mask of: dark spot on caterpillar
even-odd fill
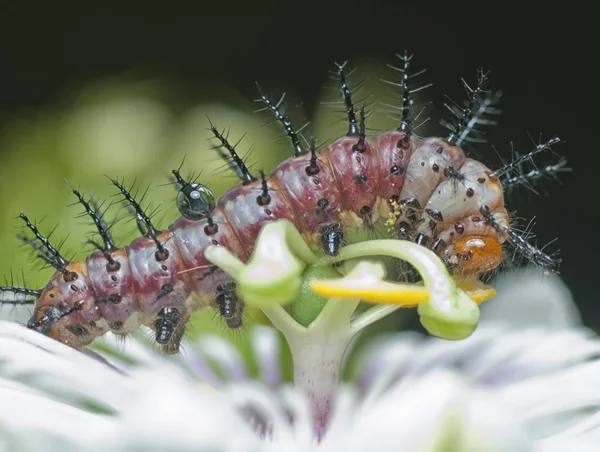
[[[444,175],[449,178],[453,178],[459,181],[463,181],[465,178],[465,176],[451,166],[449,166],[444,169]]]
[[[320,183],[320,179],[317,177],[312,177],[311,180],[314,185],[319,185]]]
[[[51,298],[55,298],[55,294],[54,293],[50,293],[49,296]]]
[[[483,177],[481,177],[477,179],[478,183],[482,184],[486,182],[486,179]]]
[[[169,255],[169,251],[167,249],[163,248],[162,249],[158,249],[155,253],[155,259],[160,262],[160,261],[164,261],[168,259]]]
[[[426,245],[430,238],[427,236],[421,233],[419,233],[415,241],[418,245],[426,246]]]
[[[456,253],[456,257],[461,260],[466,261],[467,261],[472,257],[468,254],[464,254]]]
[[[265,211],[266,215],[270,215],[268,216],[272,215],[272,211],[269,209],[265,209]]]
[[[434,163],[432,166],[432,170],[437,173],[438,171],[439,173],[439,165],[438,165]]]
[[[161,291],[160,292],[156,297],[155,301],[157,301],[167,295],[173,292],[174,290],[174,286],[171,284],[166,284],[161,287]]]
[[[85,336],[89,334],[88,330],[82,326],[78,325],[68,325],[66,328],[72,333],[76,336],[79,337]]]
[[[74,281],[78,279],[78,275],[76,272],[68,271],[63,276],[64,281],[66,282],[70,282]]]
[[[421,209],[421,206],[419,202],[416,198],[412,197],[411,198],[407,198],[401,201],[401,204],[412,207],[417,209]]]
[[[205,234],[209,236],[216,234],[218,231],[218,225],[214,223],[213,223],[205,226],[204,229]]]
[[[361,157],[358,154],[357,156],[356,154],[355,159],[358,163],[361,163],[362,161]]]
[[[438,252],[441,247],[442,249],[445,245],[445,244],[444,240],[440,239],[437,239],[434,243],[431,248],[434,252]]]
[[[113,304],[120,304],[122,300],[122,296],[119,294],[113,294],[108,297],[108,301]]]
[[[113,282],[117,282],[118,280],[117,276],[115,275],[111,275],[111,279]]]
[[[404,173],[404,169],[403,167],[394,165],[394,166],[391,167],[391,174],[394,175],[400,175]]]
[[[360,214],[364,216],[369,214],[373,211],[372,210],[369,206],[363,206],[360,210]]]
[[[442,154],[443,150],[444,150],[444,148],[440,146],[440,147],[437,148],[436,151],[438,154]]]
[[[322,198],[317,201],[317,214],[321,212],[329,205],[329,201],[327,199],[323,198]]]
[[[121,330],[123,327],[123,322],[121,321],[112,321],[114,322],[110,322],[108,325],[111,330],[116,331]]]
[[[97,327],[96,322],[92,321],[89,322],[90,327],[94,328],[95,329]]]
[[[423,168],[425,166],[425,162],[423,161],[421,161],[420,164]]]
[[[112,262],[108,262],[106,265],[106,270],[109,272],[115,272],[119,270],[120,270],[121,266],[120,262],[116,261],[113,260]]]
[[[367,177],[365,175],[361,174],[355,176],[355,180],[359,183],[366,183],[367,181]]]
[[[463,234],[464,232],[464,226],[460,223],[458,222],[454,224],[455,231],[456,230],[459,234]]]
[[[471,220],[476,223],[478,222],[481,222],[482,221],[480,217],[478,216],[473,216],[472,215]]]
[[[443,222],[443,217],[442,213],[438,210],[437,209],[433,209],[427,208],[429,209],[425,209],[425,210],[431,217],[440,222]]]
[[[474,195],[474,191],[470,186],[466,191],[467,198],[468,197],[472,197]]]
[[[206,271],[201,275],[197,278],[198,283],[214,273],[217,269],[218,271],[218,267],[214,266],[210,267],[209,267],[207,271]]]
[[[168,267],[167,266],[163,264],[162,266],[161,264],[161,269],[165,272],[166,272],[168,271]]]
[[[75,292],[77,292],[78,291],[78,287],[74,284],[73,283],[70,287],[71,290]]]
[[[218,241],[214,239],[213,240],[212,238],[211,243],[216,246],[217,244],[218,246]]]

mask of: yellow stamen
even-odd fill
[[[365,302],[376,304],[389,304],[409,307],[417,305],[429,299],[429,293],[423,285],[393,283],[372,278],[356,279],[314,280],[310,282],[311,289],[319,295],[328,298],[340,297],[345,298],[359,298]],[[457,281],[457,286],[471,297],[478,304],[493,297],[497,293],[494,288],[475,279],[465,279]]]
[[[378,281],[358,279],[353,280],[345,279],[339,279],[335,280],[315,280],[310,282],[310,286],[313,291],[319,295],[328,298],[338,297],[347,298],[359,298],[366,302],[377,304],[390,304],[406,306],[414,306],[429,299],[429,294],[426,288],[423,286],[411,284],[400,284],[383,281]]]

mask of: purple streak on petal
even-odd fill
[[[240,382],[249,380],[248,371],[244,360],[236,348],[223,338],[216,336],[208,336],[200,339],[198,343],[197,350],[209,360],[219,367],[223,372],[225,376],[224,380],[228,382]]]
[[[183,354],[183,359],[187,366],[193,373],[195,378],[211,385],[216,388],[219,388],[223,386],[223,381],[213,370],[207,361],[193,349],[188,349]]]
[[[274,329],[266,327],[258,326],[251,331],[251,344],[255,359],[258,366],[261,380],[271,388],[274,389],[280,385],[282,380],[281,376],[280,361],[281,354],[278,335]]]

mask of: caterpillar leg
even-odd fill
[[[217,287],[216,307],[219,311],[220,314],[226,322],[228,327],[234,329],[240,328],[242,324],[244,305],[242,300],[240,300],[236,292],[236,283],[232,281],[221,284]]]
[[[157,318],[153,324],[156,334],[155,339],[158,344],[162,345],[163,351],[168,354],[174,354],[178,353],[181,341],[184,334],[186,325],[189,319],[189,315],[173,307],[164,307],[159,312]]]
[[[344,231],[342,225],[338,223],[331,223],[321,227],[319,231],[321,245],[325,253],[330,256],[338,256],[340,248],[346,244]]]

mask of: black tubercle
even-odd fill
[[[480,208],[480,212],[487,223],[497,231],[500,236],[508,235],[508,241],[524,258],[536,265],[545,268],[553,273],[558,274],[558,267],[561,259],[550,256],[528,242],[526,236],[532,237],[530,233],[520,234],[509,226],[500,226],[491,213],[488,206],[486,204]]]
[[[134,196],[117,180],[109,178],[113,184],[118,188],[120,192],[128,203],[128,206],[134,210],[137,225],[142,234],[153,239],[156,244],[157,248],[155,255],[156,261],[165,261],[169,256],[169,252],[158,239],[158,232],[152,223],[150,217],[145,212],[140,203],[136,201]],[[141,199],[142,201],[145,196],[145,192]]]
[[[342,64],[336,63],[337,68],[337,74],[340,84],[339,88],[342,96],[348,118],[349,128],[347,136],[357,136],[359,132],[356,116],[352,100],[352,92],[348,85],[346,76],[344,69],[347,63],[347,61]]]
[[[181,187],[178,193],[177,200],[177,207],[182,216],[188,219],[198,221],[206,218],[215,208],[216,204],[214,195],[210,189],[204,185],[194,182],[188,182],[180,175],[179,170],[171,170],[177,182]]]
[[[293,127],[290,120],[285,116],[281,107],[283,101],[285,97],[285,93],[283,94],[278,102],[274,104],[264,95],[257,82],[257,86],[260,96],[261,97],[254,102],[259,102],[264,104],[265,108],[255,111],[260,112],[266,110],[271,110],[278,122],[282,125],[287,136],[290,140],[294,149],[294,155],[297,156],[304,154],[305,152],[300,143],[298,135],[299,132],[296,132]],[[304,128],[305,124],[300,130]]]
[[[311,155],[310,161],[308,166],[306,166],[305,171],[308,176],[312,176],[317,174],[321,171],[320,170],[317,164],[316,142],[313,140],[309,148]]]
[[[358,139],[357,143],[352,146],[352,152],[364,153],[366,150],[366,143],[365,145],[366,137],[365,112],[365,106],[363,105],[360,111],[360,128],[358,134]]]
[[[209,129],[220,142],[220,145],[215,146],[214,148],[225,161],[229,167],[233,169],[244,184],[248,184],[256,180],[251,174],[243,159],[236,153],[235,148],[241,140],[241,138],[236,145],[231,145],[223,134],[219,132],[209,119],[208,120],[211,128]],[[225,148],[229,154],[229,156],[221,149]]]
[[[236,292],[236,282],[226,282],[217,286],[216,290],[217,294],[215,302],[220,314],[226,322],[228,327],[234,329],[242,327],[243,302],[239,298]]]
[[[261,169],[260,173],[261,187],[261,194],[257,197],[256,201],[259,206],[263,206],[268,205],[271,201],[271,197],[269,194],[269,189],[267,179],[263,171]]]
[[[327,255],[336,257],[339,253],[341,247],[345,245],[345,236],[343,226],[338,223],[331,223],[321,227],[319,231],[322,248]]]
[[[32,231],[39,243],[35,243],[35,241],[22,236],[25,242],[33,245],[36,250],[40,252],[37,256],[63,274],[66,279],[71,272],[65,269],[69,262],[63,258],[57,249],[50,244],[49,240],[40,233],[36,225],[32,224],[25,214],[21,213],[20,217],[25,223],[28,229]]]
[[[497,123],[486,118],[487,115],[494,114],[498,114],[500,111],[492,107],[500,98],[501,93],[496,93],[492,94],[484,89],[487,83],[489,72],[485,73],[479,69],[477,76],[477,84],[475,88],[471,88],[464,79],[463,82],[464,87],[468,95],[468,99],[462,106],[448,98],[451,104],[444,104],[455,118],[453,122],[442,121],[442,125],[451,131],[446,139],[448,143],[459,146],[466,141],[475,142],[486,142],[481,136],[481,132],[475,129],[476,124],[485,125],[494,125]]]

